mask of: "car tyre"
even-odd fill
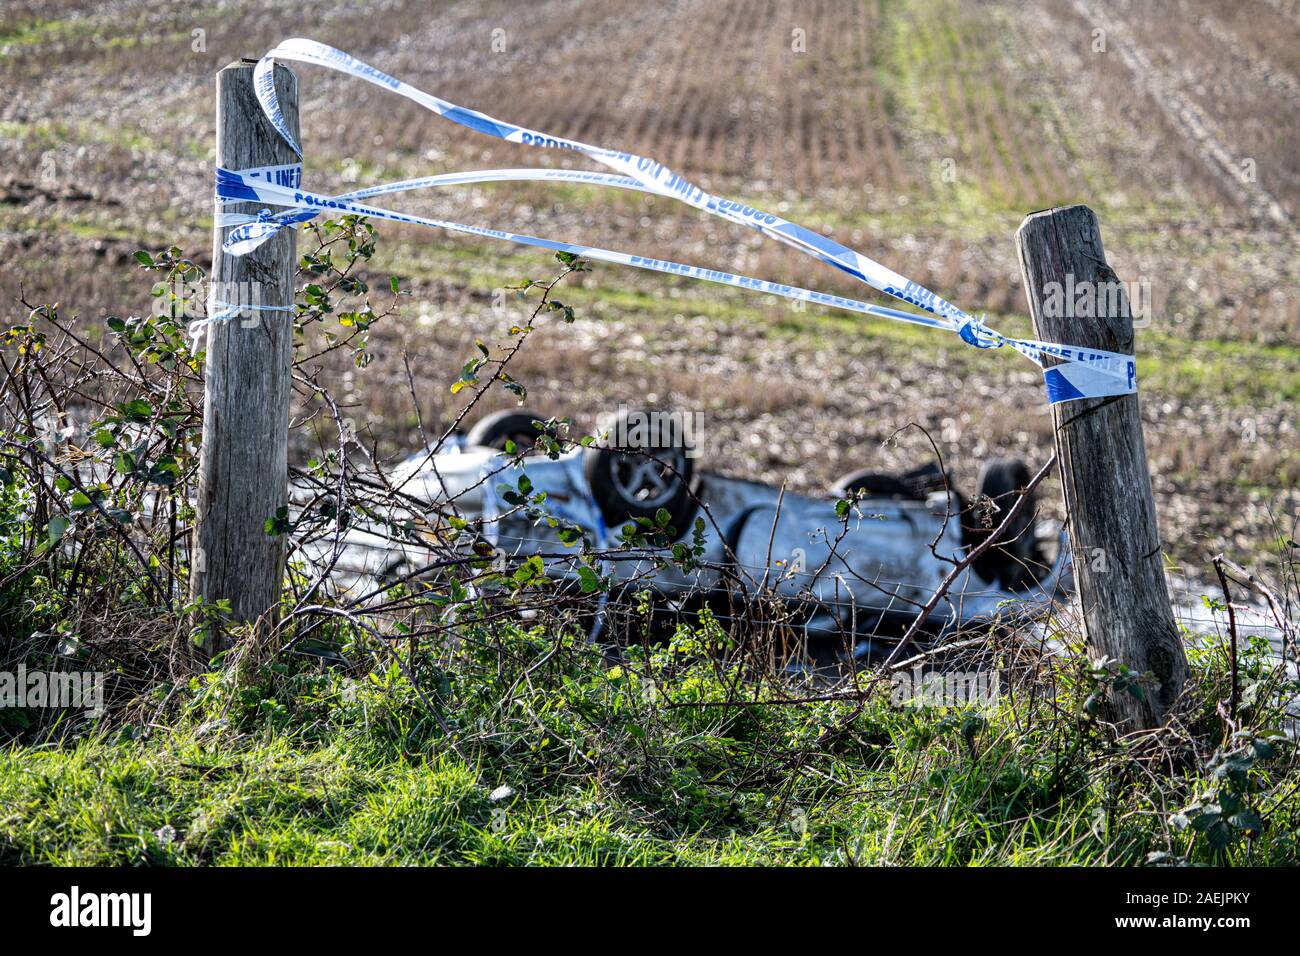
[[[506,451],[506,441],[513,441],[518,449],[525,452],[533,446],[542,433],[537,426],[546,423],[544,419],[530,412],[512,409],[490,413],[472,426],[466,436],[467,444]]]
[[[628,435],[628,417],[635,412],[626,409],[601,423],[600,431],[609,433],[602,443],[584,449],[583,468],[589,487],[607,525],[614,529],[641,517],[653,521],[661,508],[669,514],[669,523],[680,536],[697,508],[695,462],[681,442],[662,444],[653,436],[641,447],[633,447],[619,437]]]
[[[931,493],[944,490],[948,485],[947,479],[936,463],[931,462],[899,474],[882,473],[866,468],[842,476],[832,487],[832,494],[841,497],[864,496],[897,497],[924,500]]]
[[[976,500],[966,512],[963,521],[963,529],[968,546],[973,549],[983,543],[1000,523],[1031,480],[1029,468],[1023,461],[1016,459],[992,459],[982,466],[978,479]],[[1034,566],[1043,564],[1034,530],[1037,514],[1037,506],[1031,491],[1030,499],[1018,514],[1014,522],[1002,531],[994,545],[975,562],[974,569],[984,580],[1012,590],[1032,581]],[[981,518],[980,511],[986,501],[991,501],[994,507],[987,523]]]
[[[862,469],[843,476],[834,483],[830,492],[835,496],[851,498],[860,496],[867,497],[881,496],[886,497],[911,497],[911,493],[905,484],[896,476],[867,469]]]

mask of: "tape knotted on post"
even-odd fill
[[[232,227],[222,246],[225,253],[243,256],[283,229],[325,213],[348,214],[413,224],[579,255],[585,258],[702,280],[887,319],[956,332],[963,341],[980,349],[1013,348],[1043,368],[1049,404],[1137,392],[1134,356],[1004,336],[924,287],[864,255],[811,230],[750,205],[711,194],[651,158],[595,146],[511,124],[448,102],[396,79],[342,51],[313,40],[298,38],[283,41],[259,60],[254,70],[255,93],[267,118],[301,160],[303,151],[285,121],[274,87],[274,65],[280,59],[322,66],[378,85],[468,129],[513,143],[578,152],[614,172],[540,168],[480,170],[423,177],[369,187],[333,197],[302,190],[302,163],[238,171],[216,169],[216,196],[221,203],[251,202],[284,208],[273,215],[242,218],[218,216],[218,225]],[[396,212],[366,203],[371,198],[419,189],[505,181],[568,182],[624,189],[670,198],[734,224],[743,225],[841,271],[883,293],[923,310],[925,314],[880,306],[839,295],[708,268],[573,243]]]

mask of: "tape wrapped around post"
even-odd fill
[[[928,289],[864,255],[804,227],[757,208],[708,193],[657,161],[630,153],[603,148],[517,126],[456,105],[404,83],[342,51],[313,40],[298,38],[283,41],[258,61],[253,79],[259,102],[272,125],[301,158],[302,150],[284,122],[272,80],[276,60],[289,60],[322,66],[374,83],[468,129],[515,143],[578,152],[615,171],[611,173],[543,168],[481,170],[424,177],[369,187],[334,197],[303,190],[301,164],[236,171],[216,169],[216,195],[223,202],[253,202],[284,208],[281,212],[219,222],[232,228],[222,247],[233,256],[250,252],[277,232],[325,213],[352,214],[431,227],[579,255],[591,259],[693,278],[888,319],[956,332],[967,344],[986,349],[1008,346],[1042,367],[1049,404],[1137,392],[1134,356],[1004,336]],[[883,293],[923,310],[925,314],[884,307],[842,296],[717,270],[578,244],[401,213],[368,204],[364,200],[406,191],[478,183],[526,181],[578,182],[634,190],[677,200],[711,215],[749,228],[848,274]]]

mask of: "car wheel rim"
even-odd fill
[[[667,451],[656,451],[649,453],[626,453],[616,456],[611,462],[611,476],[615,490],[625,500],[644,507],[662,507],[670,501],[676,492],[683,461],[679,450]]]

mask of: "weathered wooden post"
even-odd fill
[[[230,227],[215,226],[210,302],[261,307],[209,325],[206,332],[205,401],[190,597],[210,603],[227,598],[232,622],[255,622],[273,613],[279,599],[285,563],[285,538],[267,534],[265,522],[287,504],[287,441],[293,331],[292,315],[279,309],[294,304],[295,230],[283,229],[255,251],[237,258],[223,253],[222,243]],[[253,60],[226,65],[217,75],[217,164],[232,171],[295,163],[299,160],[266,118],[254,95]],[[297,80],[292,70],[276,65],[274,81],[284,117],[296,138],[299,130]],[[217,206],[218,213],[257,214],[256,202]],[[211,635],[205,649],[210,653],[219,648],[220,635]]]
[[[1091,654],[1117,660],[1139,673],[1153,672],[1160,686],[1146,689],[1145,700],[1122,692],[1109,705],[1108,716],[1127,730],[1158,726],[1184,687],[1188,671],[1165,580],[1152,488],[1141,423],[1137,394],[1076,400],[1051,407],[1085,636]],[[1105,261],[1097,218],[1089,207],[1076,205],[1032,213],[1017,231],[1018,254],[1036,336],[1043,341],[1122,353],[1134,352],[1134,327],[1127,297]],[[1044,308],[1047,301],[1065,304],[1065,308]]]

